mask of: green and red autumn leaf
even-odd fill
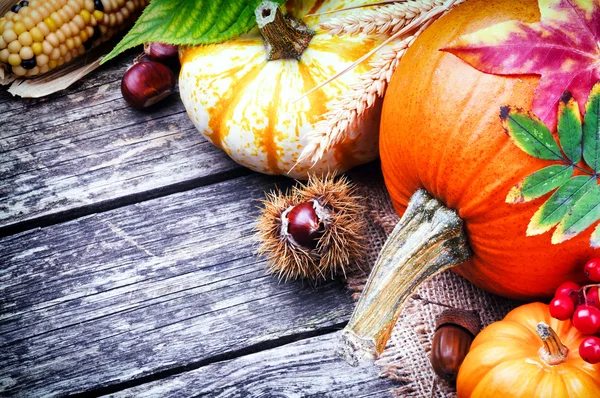
[[[566,92],[559,99],[557,131],[558,142],[545,124],[531,112],[510,106],[501,107],[500,118],[506,133],[517,147],[529,155],[540,159],[554,161],[560,163],[545,167],[524,178],[510,190],[506,198],[506,202],[515,204],[528,202],[555,191],[540,207],[532,217],[527,229],[527,236],[542,234],[556,227],[551,239],[552,243],[560,243],[572,238],[600,220],[600,187],[598,183],[598,174],[600,170],[600,82],[596,82],[589,94],[585,105],[586,113],[582,123],[579,108],[570,93]],[[593,232],[590,242],[593,247],[600,247],[600,226]]]
[[[596,0],[539,0],[541,17],[540,22],[526,23],[519,21],[510,21],[498,24],[471,34],[462,36],[442,49],[457,56],[474,67],[486,73],[505,75],[526,74],[537,74],[541,77],[533,99],[532,110],[544,123],[552,129],[556,126],[558,101],[565,91],[570,91],[583,112],[591,88],[600,78],[600,3]]]

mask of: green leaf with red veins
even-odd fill
[[[557,105],[564,91],[570,91],[579,105],[582,112],[592,86],[600,79],[600,3],[596,0],[539,0],[541,17],[540,22],[526,23],[519,21],[509,21],[460,37],[442,49],[459,57],[474,67],[486,73],[505,75],[526,74],[537,74],[541,77],[533,99],[532,110],[544,123],[552,129],[556,127]]]

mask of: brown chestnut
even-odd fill
[[[152,60],[166,64],[174,64],[178,63],[178,46],[174,45],[156,42],[144,44],[144,51],[147,56]]]
[[[481,329],[481,324],[478,316],[472,312],[460,309],[449,309],[442,312],[437,319],[436,326],[436,330],[433,337],[430,357],[430,361],[434,371],[440,378],[449,382],[455,382],[460,367],[470,348],[472,342]]]
[[[126,71],[122,79],[121,86],[122,95],[129,104],[138,110],[152,105],[168,96],[174,91],[175,85],[175,76],[171,70],[165,65],[152,61],[136,63]]]
[[[310,200],[299,204],[292,207],[288,212],[283,215],[287,222],[284,222],[284,228],[287,227],[287,233],[297,245],[307,249],[312,249],[316,248],[318,239],[323,235],[324,228],[316,209],[322,209],[318,202]]]

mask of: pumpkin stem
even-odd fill
[[[263,1],[255,10],[255,17],[268,53],[267,60],[287,59],[292,58],[300,60],[302,54],[307,47],[315,33],[302,22],[288,15],[283,15],[277,3],[270,1]]]
[[[382,249],[352,316],[342,335],[338,354],[352,365],[357,365],[361,357],[368,355],[374,357],[382,352],[405,303],[423,282],[446,269],[462,263],[469,259],[471,254],[463,228],[463,222],[456,212],[447,208],[439,201],[430,196],[425,190],[418,190],[410,199],[407,210],[390,235]]]
[[[542,361],[548,365],[558,365],[567,361],[568,357],[568,348],[560,341],[559,337],[551,327],[543,322],[539,322],[536,329],[537,334],[542,340],[544,344],[539,350],[539,354]]]

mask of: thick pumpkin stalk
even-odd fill
[[[342,335],[339,353],[349,364],[357,365],[361,356],[368,355],[374,357],[383,351],[404,304],[421,284],[438,273],[468,260],[471,255],[463,229],[463,222],[456,212],[447,208],[439,201],[433,198],[424,190],[419,190],[411,198],[407,210],[389,237],[382,249],[352,316]]]
[[[538,335],[543,342],[544,345],[539,349],[539,354],[542,361],[548,365],[558,365],[567,361],[568,359],[568,348],[562,343],[554,330],[548,325],[540,321],[537,326],[536,331]]]
[[[255,10],[256,20],[266,46],[268,55],[267,61],[282,59],[294,58],[299,60],[302,54],[309,44],[315,32],[306,26],[303,22],[296,20],[288,15],[283,15],[277,3],[270,1],[263,1]]]

